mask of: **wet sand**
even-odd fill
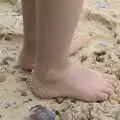
[[[25,81],[30,78],[30,73],[26,73],[22,71],[16,66],[22,45],[23,41],[23,26],[22,15],[19,8],[18,10],[19,5],[12,4],[8,2],[4,2],[4,0],[1,0],[0,5],[0,120],[24,120],[30,114],[29,110],[32,106],[39,105],[39,104],[55,110],[61,114],[63,113],[70,114],[73,120],[114,120],[116,115],[118,113],[120,106],[120,81],[119,83],[120,77],[120,33],[119,35],[120,27],[120,0],[109,0],[109,8],[98,8],[95,3],[96,0],[91,0],[87,7],[85,4],[84,12],[79,22],[74,35],[73,39],[77,39],[81,36],[90,37],[90,43],[86,45],[82,48],[76,54],[72,56],[78,63],[86,66],[95,70],[97,70],[103,73],[112,74],[117,76],[118,86],[116,93],[116,97],[103,102],[93,103],[86,103],[81,101],[68,99],[50,100],[41,100],[34,97],[30,91]]]

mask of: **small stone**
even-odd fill
[[[22,91],[21,94],[21,96],[26,97],[27,96],[27,92],[26,91]]]
[[[0,115],[0,118],[2,118],[2,115]]]
[[[82,56],[81,58],[81,62],[84,62],[87,58],[87,56]]]
[[[99,62],[104,62],[104,58],[100,56],[98,56],[97,58],[96,56],[96,61]]]
[[[17,64],[17,65],[12,66],[15,68],[13,69],[19,69],[20,67],[21,66]]]
[[[120,39],[117,39],[117,44],[120,44]]]
[[[109,45],[109,43],[104,41],[102,41],[98,44],[103,47],[108,47]]]
[[[59,104],[64,103],[62,102],[66,99],[64,98],[56,98],[56,102]]]
[[[18,107],[18,104],[15,102],[13,102],[13,106],[11,107],[16,108]]]
[[[12,106],[11,103],[7,102],[6,101],[4,108],[8,108]]]
[[[12,41],[13,40],[13,36],[10,32],[9,34],[5,36],[5,40],[8,41]]]
[[[107,30],[112,30],[114,28],[111,26],[106,27],[109,29]]]
[[[78,101],[76,99],[72,99],[71,101],[72,103],[76,103]]]
[[[31,97],[30,99],[29,97],[28,101],[32,101]]]
[[[114,38],[117,38],[118,34],[119,33],[114,33]]]
[[[4,73],[0,73],[0,82],[5,82],[6,81],[6,77]]]
[[[95,55],[100,56],[107,54],[106,53],[106,51],[104,50],[96,50],[94,53]]]
[[[5,57],[2,62],[2,65],[9,65],[9,63],[7,59]]]
[[[119,17],[115,14],[113,14],[112,17],[116,18]]]
[[[27,81],[27,77],[22,77],[21,76],[20,81],[26,82]]]
[[[29,102],[30,101],[24,100],[23,101],[24,104]]]
[[[16,59],[14,57],[8,56],[4,59],[6,59],[11,62],[12,62]]]

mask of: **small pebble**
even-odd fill
[[[4,73],[0,73],[0,82],[5,82],[6,81],[6,77]]]
[[[4,37],[4,34],[0,34],[0,39],[1,41]]]
[[[106,27],[109,29],[107,30],[112,30],[114,28],[111,26]]]
[[[10,32],[9,34],[5,36],[5,40],[8,41],[12,41],[13,40],[13,36]]]
[[[118,34],[119,33],[114,33],[114,38],[117,38]]]
[[[94,53],[95,55],[100,56],[107,54],[106,53],[106,51],[104,50],[96,50]]]
[[[13,57],[9,56],[8,55],[5,59],[11,62],[12,62],[16,59]]]
[[[4,108],[8,108],[12,106],[12,104],[8,102],[7,102],[4,107]]]
[[[22,77],[21,76],[20,81],[26,82],[27,78],[28,77]]]
[[[0,118],[2,118],[2,115],[0,115]]]
[[[100,56],[98,56],[97,58],[96,56],[96,61],[99,62],[104,62],[104,58]]]
[[[8,59],[4,58],[2,62],[2,65],[9,65]]]
[[[23,100],[24,105],[25,103],[29,103],[29,101],[25,100]]]
[[[63,103],[65,99],[66,98],[56,98],[56,102],[59,104]]]
[[[72,99],[71,101],[72,103],[76,103],[78,101],[76,99]]]
[[[117,44],[120,44],[120,39],[117,39]]]
[[[84,62],[87,58],[87,56],[82,56],[81,58],[81,62]]]
[[[108,42],[102,41],[98,44],[103,47],[106,47],[110,44]]]
[[[22,91],[21,94],[21,96],[26,97],[27,96],[27,92],[26,91]]]
[[[32,101],[32,99],[30,98],[27,100]]]
[[[16,69],[20,69],[20,65],[16,64],[18,65],[13,66],[15,70]]]

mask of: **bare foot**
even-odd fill
[[[32,70],[34,62],[34,53],[35,52],[31,51],[32,49],[32,45],[31,48],[25,48],[25,50],[22,50],[20,57],[20,67],[23,69],[29,71],[27,70]],[[87,41],[88,43],[88,39],[86,39],[82,37],[83,38],[74,38],[76,39],[72,41],[71,46],[70,56],[76,53],[80,48],[84,46]],[[26,49],[29,49],[30,50],[28,50]],[[28,47],[30,46],[26,46]]]
[[[116,84],[115,80],[111,77],[110,76],[102,75],[99,73],[95,71],[93,71],[89,69],[84,68],[78,65],[74,64],[74,65],[69,66],[69,68],[65,70],[59,71],[55,71],[48,75],[42,76],[40,76],[40,73],[33,72],[33,79],[31,83],[32,88],[31,89],[33,93],[37,96],[41,98],[47,98],[64,97],[68,97],[78,99],[85,101],[92,102],[92,101],[105,100],[114,93],[115,87],[116,89]]]

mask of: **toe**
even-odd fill
[[[98,97],[97,96],[97,101],[101,101],[106,100],[109,98],[109,95],[105,93],[100,93]]]
[[[115,88],[111,83],[107,82],[106,85],[106,87],[112,89],[114,92]]]
[[[117,86],[117,82],[115,81],[116,79],[116,77],[112,75],[103,74],[103,76],[107,81],[107,82],[113,86],[115,89]]]
[[[107,84],[108,83],[113,86],[114,90],[117,86],[117,82],[113,80],[107,80]]]
[[[114,90],[106,86],[105,87],[102,91],[101,89],[101,93],[104,93],[110,96],[114,94]]]

